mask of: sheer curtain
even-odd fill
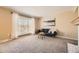
[[[33,34],[35,33],[35,22],[34,18],[29,18],[22,16],[19,15],[15,13],[13,13],[12,26],[12,37],[16,37],[17,39],[18,36],[30,33]]]
[[[17,22],[18,24],[18,31],[19,35],[23,35],[26,34],[31,33],[31,28],[33,24],[32,25],[32,21],[33,23],[32,18],[28,18],[21,16],[20,16]],[[33,29],[33,28],[32,27],[32,29]]]

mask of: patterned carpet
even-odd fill
[[[3,53],[66,53],[67,51],[67,43],[70,43],[77,44],[77,41],[73,40],[65,39],[56,38],[50,37],[45,37],[42,41],[42,38],[38,38],[38,36],[36,35],[27,35],[29,36],[24,36],[19,38],[15,40],[13,40],[0,44],[0,52]]]

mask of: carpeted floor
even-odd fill
[[[30,35],[28,36],[24,36],[19,38],[15,40],[9,41],[5,43],[0,44],[0,52],[4,53],[2,52],[7,53],[66,53],[67,51],[67,43],[70,43],[77,44],[77,41],[66,39],[54,38],[46,37],[42,40],[40,37],[39,40],[37,35]]]

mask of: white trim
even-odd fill
[[[76,38],[72,38],[63,36],[59,36],[59,35],[56,37],[62,38],[74,40],[78,40]]]
[[[78,35],[77,33],[78,37],[78,47],[79,45],[79,25],[77,26],[78,28]]]
[[[14,11],[12,14],[12,29],[11,38],[13,39],[14,38],[18,38],[18,35],[16,29],[17,29],[16,24],[17,19],[18,17],[18,13],[17,15]]]

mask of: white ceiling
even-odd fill
[[[28,15],[36,16],[41,17],[54,16],[59,13],[67,11],[73,11],[73,8],[75,7],[71,6],[9,6],[6,8],[10,8],[21,13]]]

